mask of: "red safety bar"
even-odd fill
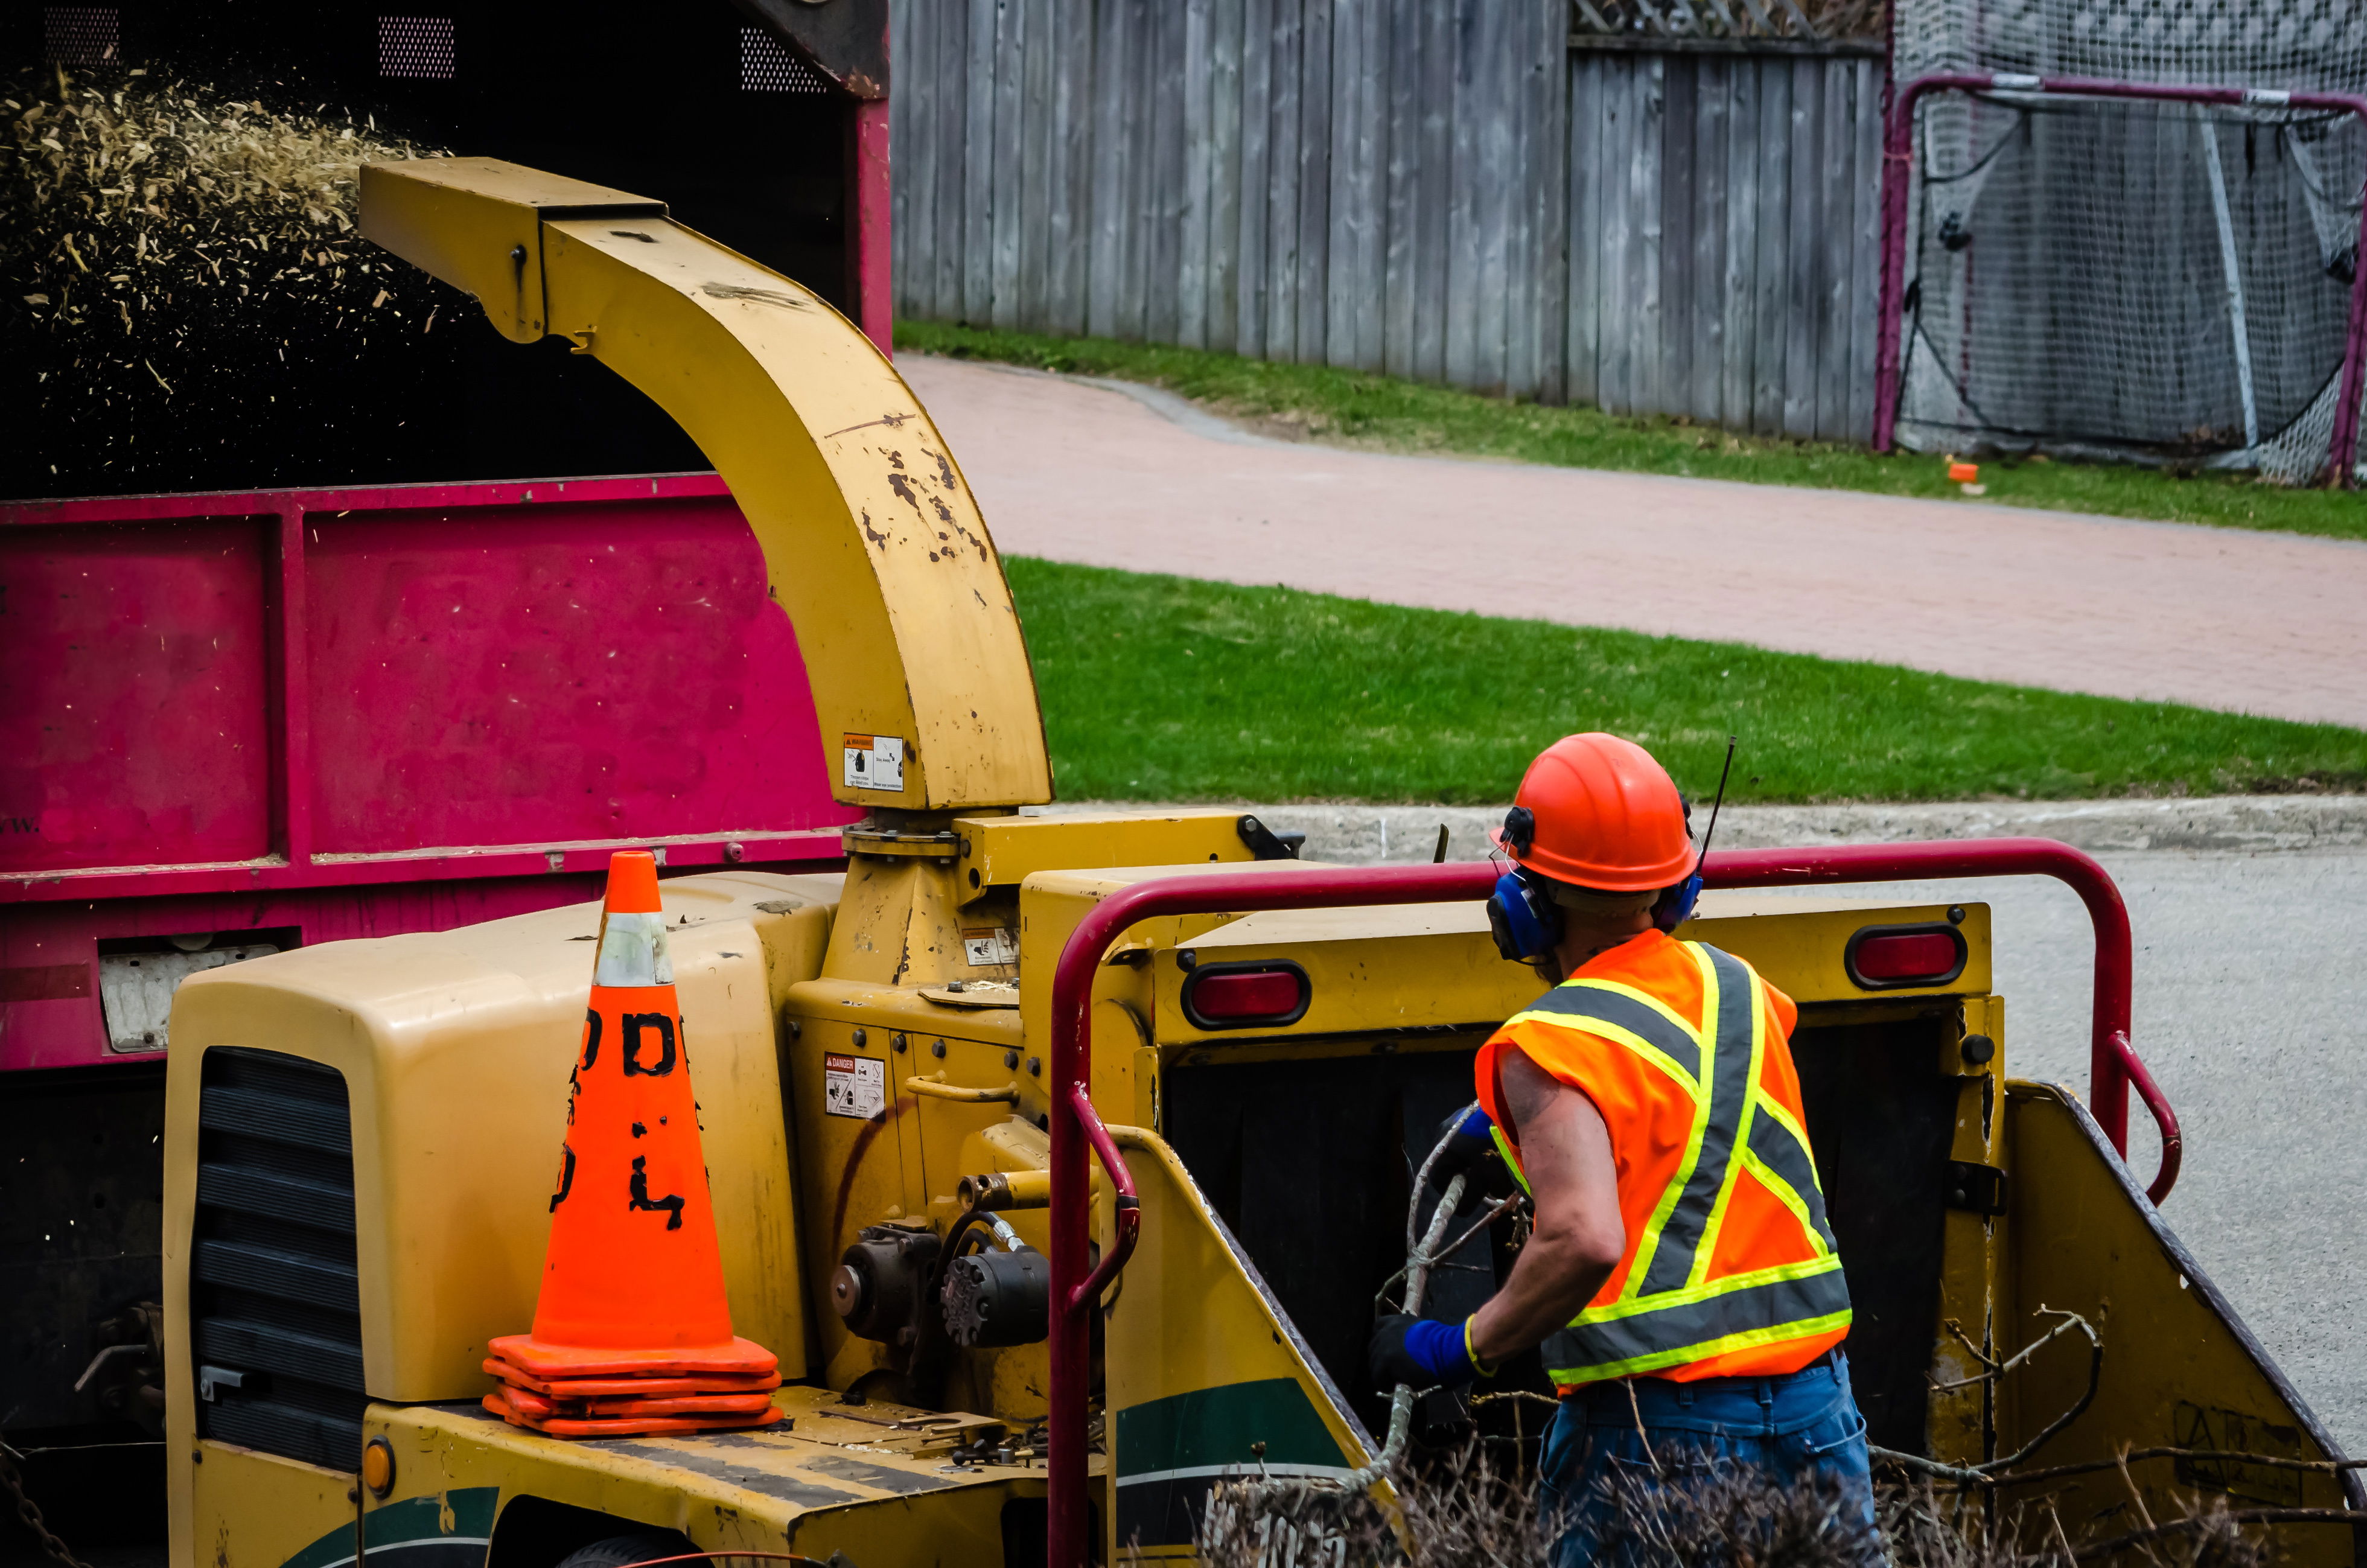
[[[1089,1022],[1094,978],[1110,947],[1127,928],[1146,919],[1182,915],[1483,900],[1500,873],[1491,864],[1482,863],[1409,867],[1294,869],[1164,878],[1134,884],[1102,901],[1072,932],[1054,970],[1051,1008],[1051,1295],[1048,1439],[1048,1562],[1055,1568],[1085,1568],[1091,1554],[1085,1441],[1090,1359],[1090,1319],[1102,1287],[1132,1248],[1138,1214],[1124,1161],[1093,1110],[1089,1094]],[[1087,1279],[1088,1144],[1109,1170],[1120,1195],[1118,1244]]]
[[[1288,869],[1162,878],[1132,885],[1101,902],[1072,932],[1055,968],[1051,1006],[1051,1295],[1047,1472],[1049,1568],[1083,1568],[1092,1561],[1085,1438],[1090,1372],[1090,1319],[1101,1291],[1134,1249],[1140,1222],[1130,1173],[1090,1100],[1090,1016],[1094,979],[1111,946],[1133,924],[1167,915],[1484,900],[1501,871],[1493,863],[1407,867]],[[2126,1089],[2133,1079],[2162,1131],[2164,1161],[2152,1193],[2157,1203],[2177,1175],[2180,1142],[2174,1115],[2127,1042],[2131,984],[2131,946],[2125,909],[2108,874],[2091,858],[2055,840],[2019,839],[1719,853],[1704,866],[1705,885],[1723,888],[1917,880],[1950,876],[2048,875],[2065,881],[2086,901],[2097,932],[2092,1108],[2118,1149],[2125,1150]],[[1108,1171],[1116,1192],[1117,1244],[1088,1278],[1089,1147]]]

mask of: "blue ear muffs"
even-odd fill
[[[1563,925],[1559,906],[1523,871],[1515,870],[1500,877],[1487,905],[1491,933],[1501,957],[1512,961],[1532,961],[1548,955],[1560,937]]]
[[[1704,883],[1703,876],[1698,870],[1684,881],[1664,891],[1652,908],[1651,917],[1654,927],[1664,933],[1670,933],[1692,917]]]

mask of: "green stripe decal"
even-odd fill
[[[498,1487],[474,1487],[409,1498],[370,1509],[364,1517],[368,1549],[373,1552],[382,1546],[443,1538],[490,1539],[499,1495]],[[447,1526],[445,1517],[447,1508],[451,1518]]]
[[[499,1487],[456,1488],[445,1493],[410,1498],[368,1510],[363,1520],[369,1557],[383,1550],[447,1541],[479,1550],[491,1537],[499,1501]],[[349,1515],[343,1522],[284,1562],[280,1568],[331,1568],[354,1562],[356,1541],[355,1527]]]
[[[318,1539],[285,1562],[281,1568],[326,1568],[330,1563],[350,1562],[354,1556],[356,1539],[350,1508],[346,1508],[346,1517],[342,1524]]]
[[[1224,1385],[1171,1396],[1120,1409],[1116,1415],[1116,1461],[1119,1477],[1225,1465],[1254,1466],[1259,1460],[1250,1445],[1262,1442],[1266,1465],[1344,1467],[1345,1457],[1297,1380],[1284,1378]]]

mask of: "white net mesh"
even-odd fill
[[[2239,466],[2295,483],[2317,479],[2327,460],[2345,355],[2367,154],[2367,132],[2351,115],[2258,103],[2220,107],[2163,97],[2112,99],[2013,91],[1931,93],[1920,103],[1905,256],[1908,288],[1898,442],[1920,450],[1991,447]],[[2357,93],[2367,89],[2367,6],[2351,0],[1900,0],[1893,48],[1898,84],[1942,72],[2087,77],[2161,85]]]

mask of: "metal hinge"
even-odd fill
[[[1947,1170],[1947,1206],[1989,1216],[2002,1215],[2006,1209],[2006,1174],[2000,1168],[1978,1163],[1951,1161]]]

